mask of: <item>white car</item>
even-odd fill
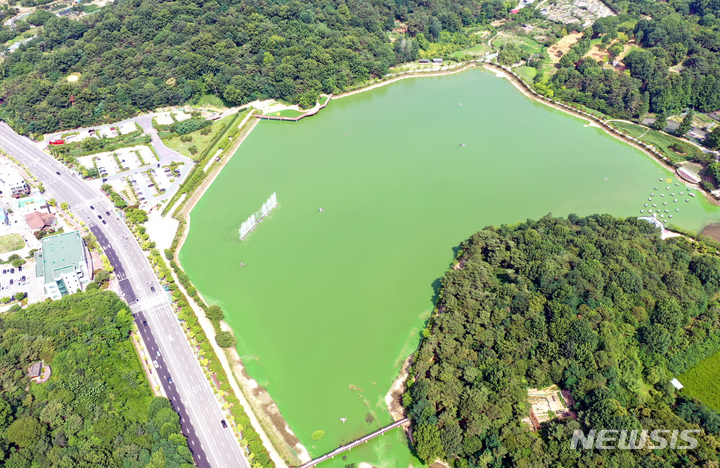
[[[154,360],[153,363],[156,369],[157,367],[158,369],[159,365],[158,362],[156,361],[158,360]]]

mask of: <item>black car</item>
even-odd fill
[[[106,211],[106,215],[109,216],[110,216],[110,215],[109,211]]]
[[[11,274],[14,274],[15,273],[15,269],[13,268],[11,268],[10,271]]]
[[[174,383],[173,382],[172,379],[168,374],[167,379],[170,384]]]
[[[143,320],[143,325],[147,327],[148,325],[147,321],[145,320]]]
[[[227,428],[227,424],[225,420],[221,420],[221,424],[223,428]]]
[[[103,225],[104,224],[108,224],[106,222],[106,220],[102,220]]]
[[[155,292],[155,290],[154,286],[151,286],[151,292]]]
[[[93,210],[94,210],[94,208],[91,204],[90,209]]]
[[[102,219],[101,215],[98,215],[98,219]]]
[[[57,171],[56,172],[57,175],[61,175],[61,173]]]

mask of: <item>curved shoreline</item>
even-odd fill
[[[334,96],[325,103],[326,106],[331,99],[338,99],[378,88],[404,79],[441,76],[455,74],[480,65],[500,77],[506,78],[524,95],[545,105],[588,121],[589,125],[601,128],[610,135],[642,151],[663,167],[675,173],[675,168],[667,162],[663,156],[649,148],[649,146],[610,126],[599,118],[572,107],[547,98],[538,94],[518,77],[513,71],[491,63],[478,60],[469,62],[444,70],[404,72],[398,76],[383,80]],[[186,217],[185,225],[175,252],[175,261],[182,267],[178,255],[187,237],[190,227],[190,213],[225,166],[238,150],[240,146],[260,119],[251,119],[255,120],[240,137],[220,163],[185,201],[179,213],[180,217]],[[389,403],[401,397],[405,379],[407,378],[407,367],[403,367],[398,378],[388,392],[385,398],[386,405],[396,421],[398,412],[402,411],[401,407],[391,408]],[[243,395],[238,395],[241,401],[246,399],[241,397],[254,394],[258,389],[248,386],[248,381],[242,381],[247,376],[242,369],[234,366],[243,366],[238,356],[231,355],[233,371],[231,375],[241,388]],[[720,203],[697,186],[681,179],[683,183],[699,190],[714,203],[720,205]],[[300,444],[294,447],[300,458],[308,457],[306,449]],[[268,450],[271,454],[281,458],[274,444],[270,443]],[[257,417],[255,405],[251,404],[252,410],[247,414]],[[258,411],[267,424],[267,415],[258,408]],[[270,422],[269,424],[274,427],[276,437],[280,427]],[[291,434],[293,432],[285,420],[278,414]],[[257,432],[267,437],[262,431]],[[242,374],[242,379],[236,374]]]
[[[517,74],[504,67],[486,62],[482,62],[485,68],[496,73],[500,77],[507,78],[522,94],[531,99],[553,108],[588,121],[588,125],[600,128],[608,134],[640,150],[664,168],[672,172],[677,179],[687,186],[695,189],[702,193],[710,203],[720,206],[720,201],[711,195],[698,184],[694,184],[679,176],[675,167],[666,160],[668,159],[652,147],[611,126],[607,122],[618,119],[608,119],[604,120],[571,106],[553,100],[539,94],[522,81]]]
[[[417,78],[438,76],[449,75],[463,71],[476,66],[476,62],[471,61],[453,68],[444,70],[430,71],[423,72],[425,71],[402,72],[401,76],[397,76],[386,80],[377,82],[357,89],[339,94],[332,97],[333,100],[339,99],[374,89],[408,78]]]

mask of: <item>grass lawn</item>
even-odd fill
[[[225,126],[233,119],[233,115],[231,115],[213,123],[211,127],[212,130],[210,134],[206,135],[201,135],[201,130],[198,130],[189,134],[194,140],[190,142],[182,142],[179,136],[169,139],[163,139],[164,143],[169,147],[194,160],[198,160],[198,159],[204,150],[213,140],[218,133],[223,130]],[[188,148],[193,145],[197,147],[198,151],[195,155],[192,156]]]
[[[21,236],[16,233],[0,236],[0,254],[9,252],[21,249],[25,247],[25,243]]]
[[[611,125],[646,143],[650,144],[656,147],[669,159],[674,163],[690,160],[696,157],[702,157],[703,153],[699,148],[674,137],[665,134],[652,129],[648,130],[643,127],[638,125],[622,122],[610,122]],[[677,152],[669,147],[674,145],[677,146],[684,155]],[[642,138],[638,138],[643,134]]]
[[[682,392],[696,398],[706,405],[720,412],[720,352],[715,354],[701,361],[685,373],[677,377],[680,382],[685,386]]]
[[[298,117],[304,114],[306,112],[304,111],[299,111],[291,109],[284,109],[286,110],[272,112],[265,114],[268,115],[272,116],[293,117]]]
[[[215,95],[203,95],[198,101],[195,105],[201,107],[214,107],[218,109],[224,110],[228,108],[224,101],[219,97]]]
[[[525,82],[532,84],[533,80],[537,73],[537,69],[533,67],[521,66],[523,67],[518,67],[513,69]]]

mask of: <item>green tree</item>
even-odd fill
[[[415,439],[415,445],[419,458],[429,465],[433,463],[437,459],[444,459],[445,456],[443,450],[440,436],[440,432],[436,425],[429,424],[424,424],[417,426],[413,432]]]
[[[694,116],[694,112],[691,110],[686,113],[683,119],[677,130],[677,135],[681,136],[685,135],[691,129]]]
[[[219,331],[216,336],[216,342],[220,347],[225,348],[234,347],[236,344],[236,339],[232,333],[228,331]]]
[[[17,445],[22,448],[29,447],[38,441],[44,432],[44,427],[35,417],[23,417],[13,422],[8,428],[6,434],[8,440],[12,443]]]
[[[66,202],[62,202],[61,205],[60,204],[62,210],[67,211],[69,210],[69,204]]]
[[[18,301],[22,301],[24,298],[25,300],[26,295],[24,292],[17,292],[14,296],[15,300]]]
[[[212,305],[205,311],[206,317],[213,322],[220,321],[224,319],[224,313],[221,307],[217,305]]]
[[[57,202],[55,198],[50,198],[52,199],[47,200],[47,204],[54,207],[57,205]]]
[[[658,114],[657,113],[655,122],[653,125],[655,129],[660,130],[664,130],[664,129],[667,125],[667,118],[666,113],[662,112]]]
[[[720,125],[716,126],[713,129],[707,137],[707,141],[706,142],[709,147],[715,149],[720,148]]]

